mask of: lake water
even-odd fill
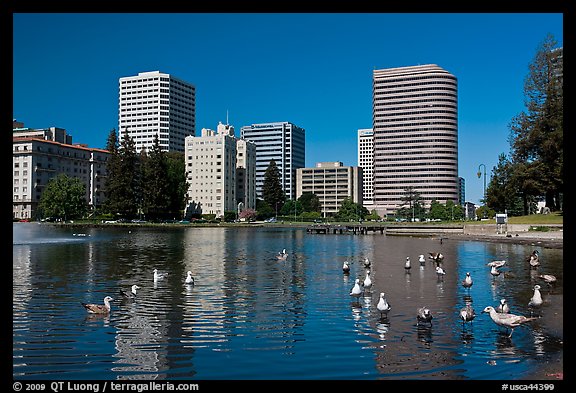
[[[494,243],[383,235],[307,234],[304,228],[244,227],[240,228],[140,227],[79,228],[33,223],[14,223],[13,232],[13,378],[22,379],[70,380],[74,379],[133,380],[221,379],[238,380],[430,379],[447,380],[475,379],[479,380],[522,379],[563,350],[562,339],[546,328],[545,318],[559,317],[553,306],[563,295],[563,250]],[[488,305],[496,306],[501,298],[507,299],[513,313],[529,315],[528,303],[534,284],[540,283],[545,303],[536,312],[541,318],[516,329],[511,338],[482,311]],[[356,301],[349,294],[356,277],[365,277],[364,257],[371,259],[372,288]],[[80,302],[101,303],[107,294],[113,297],[111,314],[104,316],[88,314]],[[446,275],[439,280],[427,252],[443,252]],[[469,301],[478,315],[472,323],[464,327],[457,313]],[[416,325],[416,309],[426,305],[433,314],[432,326]],[[493,278],[486,263],[498,259],[506,259],[505,274]],[[385,292],[392,309],[385,319],[376,308],[380,292]],[[539,249],[542,265],[538,270],[531,269],[525,259],[532,249]],[[119,289],[128,290],[133,283],[141,287],[134,302],[121,299]],[[558,281],[551,287],[536,277],[540,273],[556,274]],[[468,271],[475,282],[468,291],[460,283]],[[196,280],[193,288],[183,283],[189,269]],[[275,256],[283,248],[290,254],[286,261],[278,261]],[[351,261],[351,275],[342,274],[343,260]],[[154,283],[153,268],[168,275]],[[409,255],[413,267],[406,274],[404,264]],[[417,259],[423,253],[427,260],[422,268]]]

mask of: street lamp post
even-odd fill
[[[479,164],[477,175],[479,179],[483,173],[480,170],[481,167],[484,167],[484,172],[483,170],[484,178],[483,199],[483,202],[485,206],[486,204],[486,168],[485,164]]]

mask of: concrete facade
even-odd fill
[[[374,142],[374,204],[383,207],[377,212],[381,215],[394,214],[402,205],[402,198],[407,187],[413,187],[421,196],[427,208],[433,199],[441,203],[451,200],[459,203],[458,162],[457,81],[456,77],[435,64],[424,65],[376,70],[373,71],[373,120]]]
[[[86,200],[91,210],[101,207],[105,200],[105,186],[107,171],[107,164],[110,154],[107,150],[89,148],[84,145],[72,145],[32,136],[13,136],[13,219],[38,219],[37,210],[43,191],[50,180],[61,173],[81,180],[86,186]]]
[[[363,199],[362,194],[363,190],[362,181],[362,168],[358,167],[343,166],[343,162],[321,162],[316,164],[316,168],[301,168],[297,169],[296,199],[306,192],[310,192],[318,196],[320,203],[323,217],[337,213],[343,200],[351,196],[354,203],[362,204]]]
[[[184,151],[185,138],[190,135],[195,135],[195,86],[172,76],[158,71],[140,73],[136,76],[123,77],[119,79],[119,141],[123,141],[125,130],[134,141],[138,153],[143,149],[149,150],[153,145],[154,137],[158,136],[160,148],[164,151]]]

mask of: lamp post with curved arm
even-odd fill
[[[483,202],[485,206],[486,204],[486,168],[485,164],[480,164],[478,168],[477,176],[480,178],[482,174],[481,170],[479,169],[482,167],[484,167],[483,176],[484,174],[484,181],[483,198]]]

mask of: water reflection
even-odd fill
[[[521,375],[536,357],[545,357],[562,349],[562,340],[549,334],[546,316],[562,295],[562,252],[540,250],[547,271],[559,278],[552,288],[542,285],[542,294],[549,302],[543,305],[541,322],[516,331],[511,340],[506,340],[486,314],[463,326],[457,312],[467,303],[478,308],[498,304],[505,296],[518,314],[528,312],[527,303],[535,283],[524,259],[526,247],[445,240],[440,245],[437,239],[387,236],[309,235],[300,229],[266,228],[199,228],[157,229],[91,228],[83,239],[73,241],[72,229],[43,227],[40,237],[54,239],[49,243],[36,243],[32,234],[23,232],[13,248],[13,352],[14,376],[25,378],[92,379],[94,375],[104,379],[159,379],[182,378],[219,379],[362,379],[464,378],[499,379],[501,375]],[[446,276],[438,277],[432,259],[416,266],[407,274],[402,262],[408,255],[414,262],[431,251],[443,253]],[[109,316],[86,315],[79,301],[94,302],[109,294],[117,298]],[[507,259],[510,276],[493,281],[484,263],[492,259]],[[355,279],[366,277],[365,258],[369,258],[371,284],[357,300],[348,295]],[[426,305],[434,312],[434,325],[416,325],[416,308]],[[117,295],[120,288],[128,288],[135,283],[141,287],[134,302],[121,300]],[[383,291],[394,309],[384,316],[376,308],[379,293]],[[466,270],[474,276],[474,286],[468,291],[459,284]],[[168,272],[167,278],[154,283],[152,269]],[[284,262],[277,261],[274,254],[285,247],[290,257]],[[192,287],[184,284],[187,271],[191,271],[197,283]],[[343,260],[350,260],[351,274],[342,274]],[[487,359],[507,367],[488,369]]]

